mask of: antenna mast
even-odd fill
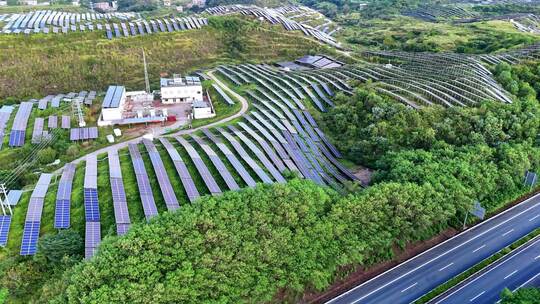
[[[145,81],[146,91],[148,93],[150,93],[150,87],[148,73],[147,68],[147,64],[144,49],[142,49],[143,60],[144,66]]]

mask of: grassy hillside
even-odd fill
[[[141,49],[145,49],[149,66],[149,72],[153,88],[157,88],[160,72],[188,72],[198,68],[212,66],[219,62],[274,60],[284,58],[293,58],[311,52],[321,52],[323,47],[298,33],[293,34],[295,38],[291,39],[291,33],[286,33],[279,27],[260,26],[247,21],[242,21],[241,39],[234,39],[234,43],[239,43],[242,52],[232,52],[227,32],[231,30],[208,26],[200,30],[157,34],[135,37],[107,40],[103,32],[83,33],[75,33],[64,35],[47,35],[43,34],[11,36],[0,35],[0,99],[10,96],[22,99],[42,96],[52,93],[75,91],[91,89],[102,90],[112,83],[124,84],[129,89],[141,89],[144,85],[144,80]],[[220,19],[233,17],[215,17]]]

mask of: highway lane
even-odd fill
[[[535,281],[540,275],[540,236],[532,241],[527,243],[498,261],[490,265],[484,270],[478,273],[468,280],[456,286],[450,290],[444,296],[430,303],[445,304],[478,303],[496,303],[500,298],[499,296],[504,287],[514,291]]]
[[[331,304],[384,303],[399,304],[412,302],[453,277],[466,270],[505,247],[511,244],[540,226],[540,194],[531,198],[496,216],[485,221],[385,272],[378,276],[350,290],[327,302]]]

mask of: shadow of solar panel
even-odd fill
[[[34,255],[37,251],[37,244],[39,236],[40,225],[40,221],[26,221],[24,225],[23,235],[21,244],[20,255]]]
[[[0,247],[5,247],[7,244],[8,236],[10,228],[12,217],[9,215],[0,215]]]

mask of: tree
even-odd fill
[[[536,288],[522,288],[513,293],[510,290],[506,289],[501,293],[501,304],[540,304],[540,289]]]
[[[48,147],[39,151],[37,154],[39,161],[42,164],[49,164],[55,161],[56,160],[57,152],[52,148]]]
[[[67,229],[65,230],[61,230],[56,234],[49,234],[40,239],[38,245],[38,252],[45,257],[46,260],[53,265],[61,263],[66,258],[74,258],[78,259],[82,257],[84,248],[83,241],[79,233],[71,229]]]

